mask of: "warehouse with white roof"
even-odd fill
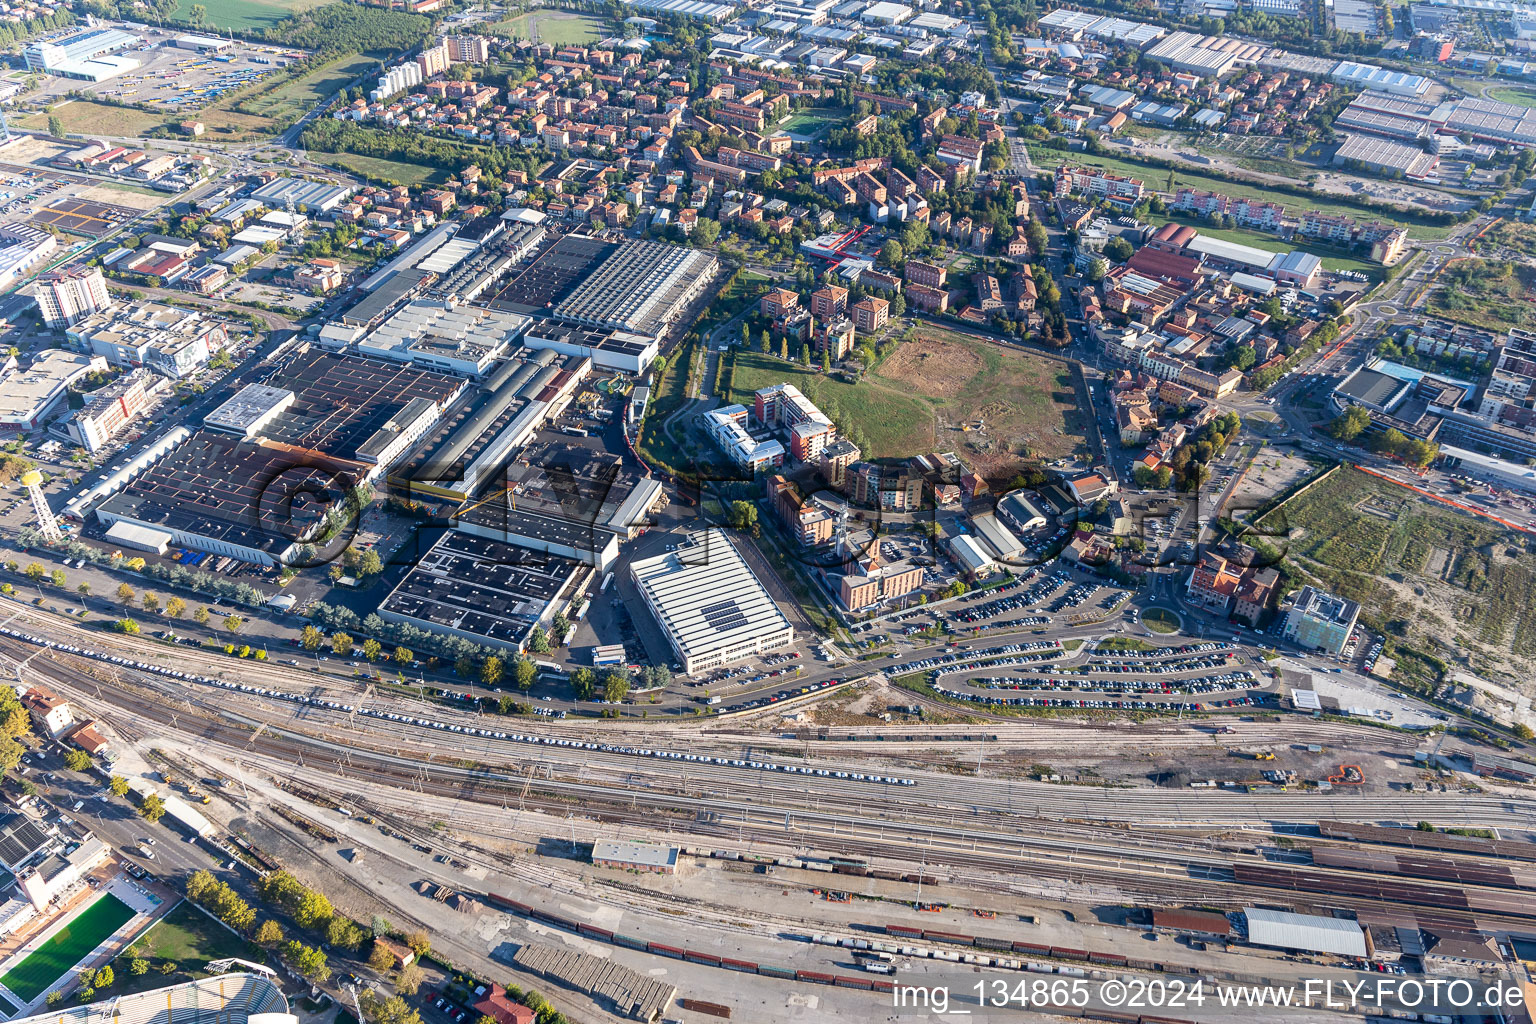
[[[795,635],[791,625],[722,529],[709,529],[694,534],[692,540],[678,550],[632,562],[629,572],[643,599],[678,656],[686,674],[694,675],[792,644]]]
[[[1250,943],[1254,945],[1312,953],[1336,954],[1364,958],[1367,954],[1364,934],[1358,922],[1349,920],[1250,907],[1245,909]]]

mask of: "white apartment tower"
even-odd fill
[[[36,285],[36,297],[43,322],[50,327],[71,326],[89,315],[113,305],[100,268],[77,265],[69,268],[51,271],[40,276]]]

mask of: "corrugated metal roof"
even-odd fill
[[[1334,918],[1299,914],[1259,908],[1245,908],[1250,943],[1269,947],[1364,957],[1366,953],[1364,935],[1358,922]]]

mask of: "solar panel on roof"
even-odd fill
[[[702,607],[701,613],[709,627],[718,632],[725,632],[739,627],[747,622],[747,618],[733,598]]]

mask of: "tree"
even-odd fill
[[[90,595],[92,588],[89,581],[82,581],[76,588],[79,593],[83,595]]]
[[[395,989],[398,994],[407,996],[416,994],[425,979],[425,973],[417,964],[413,963],[404,967],[400,972],[395,985]]]
[[[134,589],[126,583],[122,583],[117,588],[116,595],[119,602],[125,605],[132,603],[136,597],[136,593]]]
[[[141,632],[139,624],[135,620],[126,617],[118,620],[113,624],[113,629],[118,632],[128,635],[137,635]]]
[[[49,577],[51,582],[54,586],[62,588],[67,585],[67,578],[65,573],[59,569],[55,569],[50,572]]]
[[[201,625],[206,626],[211,618],[211,614],[206,607],[199,607],[194,614],[194,621]]]
[[[406,944],[416,956],[418,960],[428,954],[431,949],[431,943],[427,933],[420,931],[415,931],[405,935],[404,940]]]
[[[605,699],[610,703],[615,704],[621,703],[626,696],[630,687],[630,677],[627,669],[622,666],[616,666],[604,674],[603,681]]]
[[[1515,724],[1513,731],[1514,735],[1520,740],[1529,742],[1536,737],[1531,726],[1523,722]]]
[[[140,816],[152,823],[157,822],[165,815],[165,807],[162,799],[158,794],[148,793],[143,799],[138,812]]]
[[[1332,421],[1327,429],[1331,436],[1341,441],[1350,442],[1355,440],[1370,426],[1371,420],[1368,410],[1352,405]]]
[[[1155,486],[1159,489],[1167,489],[1170,485],[1172,481],[1172,471],[1170,467],[1163,465],[1156,472]]]
[[[292,911],[295,923],[306,929],[316,929],[325,927],[334,915],[333,907],[325,894],[306,888],[295,902]]]
[[[202,28],[207,22],[208,12],[205,4],[193,4],[190,9],[189,16],[189,22],[195,27]]]
[[[412,664],[415,659],[414,652],[410,649],[403,646],[397,646],[393,655],[393,659],[397,664],[405,666]]]
[[[76,748],[68,751],[65,755],[65,763],[68,768],[77,772],[87,772],[93,765],[93,760],[86,751]]]
[[[364,641],[362,647],[363,654],[366,659],[371,662],[377,661],[382,653],[382,646],[376,639],[370,638]]]
[[[95,987],[100,988],[109,988],[115,981],[115,973],[110,965],[104,965],[95,971],[94,976]]]
[[[1105,256],[1118,263],[1123,263],[1133,255],[1134,249],[1130,242],[1119,236],[1106,242],[1102,251]]]
[[[732,501],[729,512],[729,524],[734,528],[745,531],[749,530],[756,536],[759,530],[758,510],[752,502],[740,500]]]
[[[116,796],[121,797],[125,796],[129,791],[129,782],[124,776],[114,775],[109,778],[109,790]]]
[[[146,612],[153,613],[159,610],[160,604],[160,599],[156,594],[146,591],[141,595],[141,605]]]
[[[326,928],[327,944],[347,952],[355,952],[361,946],[366,934],[356,923],[338,916],[332,917]]]
[[[52,137],[61,139],[65,137],[65,132],[62,120],[56,116],[50,115],[47,120],[47,128],[48,134]]]
[[[532,661],[526,658],[518,658],[514,664],[514,680],[518,689],[525,693],[531,689],[536,677],[536,669]]]
[[[324,953],[317,949],[291,939],[284,948],[284,957],[303,977],[316,982],[323,982],[330,977],[331,972],[327,965]]]
[[[375,549],[369,548],[363,552],[358,563],[358,571],[363,576],[371,576],[380,574],[383,570],[382,559]]]
[[[13,738],[0,739],[0,773],[8,773],[12,771],[20,764],[21,758],[27,750]]]
[[[242,628],[244,624],[244,620],[240,615],[231,613],[225,616],[222,623],[223,628],[230,633],[238,633]]]
[[[481,667],[480,675],[481,683],[489,687],[494,687],[498,685],[503,677],[504,667],[502,660],[494,654],[485,659]]]
[[[266,948],[274,948],[285,940],[282,926],[276,921],[270,918],[262,922],[252,939],[259,945]]]
[[[551,641],[557,645],[563,645],[571,630],[571,623],[562,610],[554,615],[551,626]]]
[[[535,626],[530,633],[528,643],[529,649],[535,653],[546,654],[551,650],[548,637],[542,626]]]
[[[353,645],[353,638],[348,634],[344,632],[338,632],[331,637],[331,648],[334,654],[338,656],[350,656]]]
[[[393,955],[383,944],[375,942],[369,956],[368,961],[370,967],[379,972],[387,971],[393,966],[394,960]]]
[[[360,1002],[365,1018],[375,1024],[421,1024],[420,1014],[410,1007],[402,997],[398,995],[382,999],[370,989],[361,994]]]
[[[896,267],[903,262],[905,254],[902,244],[894,239],[889,239],[882,246],[879,256],[880,261],[887,266]]]
[[[129,960],[128,969],[131,976],[138,977],[145,975],[148,971],[150,966],[148,961],[141,957],[134,957]]]
[[[312,625],[306,625],[301,632],[299,640],[302,647],[308,651],[316,651],[325,638],[320,630]]]
[[[186,602],[181,598],[177,596],[173,596],[166,601],[165,608],[165,613],[169,618],[178,619],[185,613],[186,607]]]
[[[591,669],[584,667],[578,667],[569,677],[574,698],[578,701],[591,699],[596,683],[595,675]]]

